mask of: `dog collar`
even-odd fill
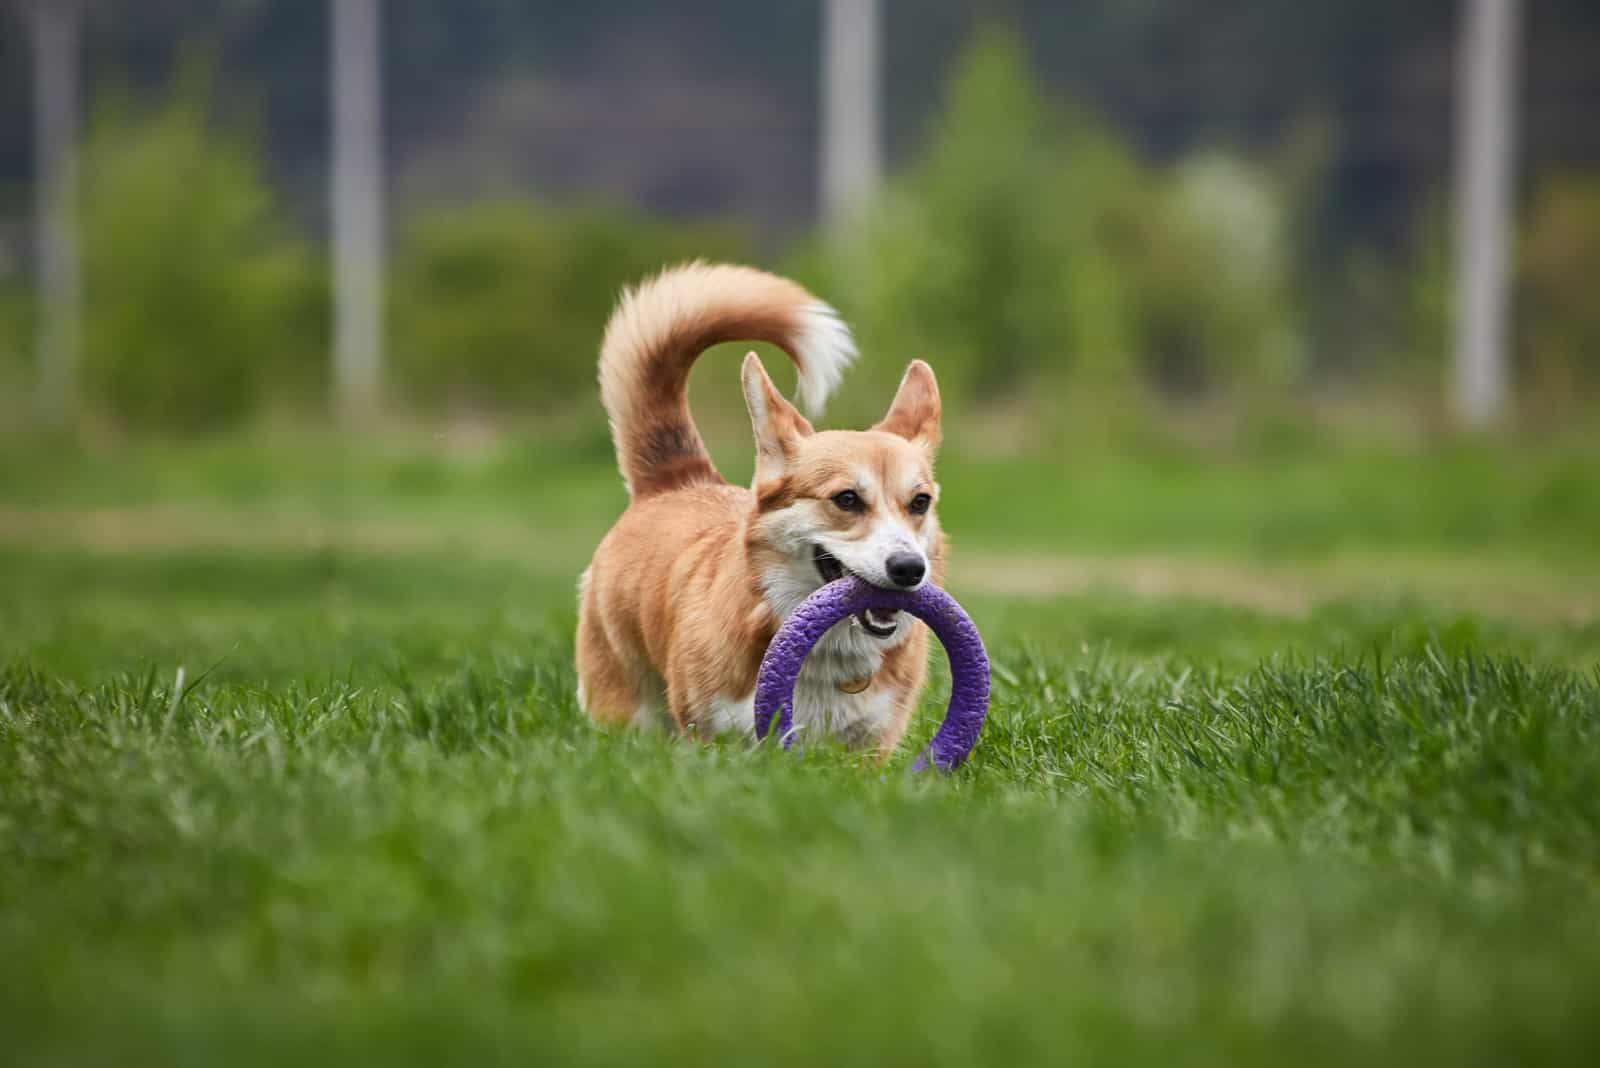
[[[848,680],[838,683],[837,687],[841,692],[852,695],[861,693],[871,685],[874,676],[870,674],[857,679]]]

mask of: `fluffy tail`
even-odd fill
[[[607,326],[599,360],[599,380],[623,479],[634,498],[697,483],[721,482],[689,411],[686,386],[690,368],[703,350],[716,343],[737,340],[765,340],[783,349],[798,366],[801,404],[815,415],[857,353],[848,329],[831,307],[791,281],[747,267],[696,262],[668,269],[623,294]]]

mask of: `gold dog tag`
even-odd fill
[[[845,681],[836,685],[841,692],[848,694],[859,694],[868,688],[872,681],[872,676],[868,675],[859,679]]]

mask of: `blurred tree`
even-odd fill
[[[976,42],[949,85],[945,108],[925,155],[896,182],[867,227],[869,256],[843,268],[848,276],[830,281],[828,292],[853,295],[851,311],[870,343],[936,361],[954,399],[992,397],[1019,384],[1026,372],[1078,358],[1080,368],[1114,376],[1131,364],[1132,352],[1123,294],[1107,256],[1126,234],[1118,227],[1121,205],[1143,179],[1135,162],[1085,116],[1062,118],[1040,96],[1017,38],[997,29]]]
[[[1125,264],[1136,291],[1144,350],[1157,382],[1172,386],[1227,386],[1246,389],[1279,387],[1296,382],[1307,368],[1293,252],[1293,216],[1284,180],[1267,169],[1212,150],[1185,159],[1165,181],[1164,196],[1154,205],[1158,211],[1141,216],[1149,223],[1143,255]]]
[[[546,417],[571,410],[573,396],[583,398],[584,411],[593,411],[593,382],[599,340],[618,290],[671,263],[698,257],[740,259],[748,253],[748,243],[726,227],[664,222],[611,208],[549,208],[532,202],[508,200],[417,212],[399,234],[392,290],[393,382],[398,394],[415,407],[458,414],[493,414],[530,411]]]
[[[1519,373],[1529,388],[1530,402],[1547,414],[1591,401],[1600,389],[1600,301],[1595,300],[1595,280],[1600,278],[1600,180],[1567,176],[1549,179],[1538,188],[1530,210],[1520,254],[1518,275]]]
[[[1145,165],[1085,107],[1053,105],[1034,81],[1018,37],[995,29],[978,38],[950,83],[942,116],[924,155],[898,178],[863,233],[868,255],[845,264],[811,268],[827,277],[825,291],[845,299],[868,348],[927,357],[937,365],[952,402],[993,399],[1053,381],[1095,406],[1141,382],[1190,391],[1220,385],[1277,387],[1300,377],[1305,367],[1289,179],[1217,151],[1196,156],[1168,173]]]
[[[309,354],[327,351],[325,338],[315,335],[322,296],[304,246],[286,235],[252,141],[244,135],[218,133],[208,122],[209,71],[192,63],[162,108],[143,114],[122,94],[111,94],[97,106],[86,140],[83,191],[86,308],[84,384],[105,413],[131,425],[196,428],[229,423],[251,412],[275,374],[285,375]]]

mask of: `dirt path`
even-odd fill
[[[1348,599],[1415,596],[1449,608],[1499,617],[1583,625],[1600,622],[1600,571],[1579,573],[1535,560],[1456,553],[1348,553],[1288,562],[1176,553],[1164,554],[1005,553],[975,548],[957,548],[951,584],[964,592],[1029,599],[1107,592],[1152,599],[1194,598],[1231,604],[1274,615],[1301,616],[1323,603]],[[477,516],[455,517],[341,519],[301,512],[159,506],[134,508],[0,510],[0,544],[75,549],[104,553],[346,550],[356,552],[397,553],[467,550],[478,556],[576,574],[588,553],[585,538],[571,528]]]

